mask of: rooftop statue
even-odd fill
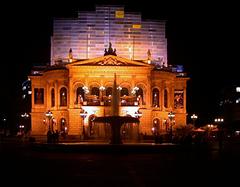
[[[108,55],[112,55],[117,56],[116,51],[116,49],[113,50],[111,42],[109,42],[109,47],[107,50],[105,47],[104,56]]]

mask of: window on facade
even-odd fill
[[[37,104],[44,104],[44,89],[42,88],[34,88],[34,103]]]
[[[51,93],[51,107],[54,107],[55,105],[55,93],[54,88],[52,88]]]
[[[175,90],[174,93],[174,108],[176,109],[180,109],[184,107],[184,91],[182,90]]]
[[[60,106],[67,106],[67,89],[63,87],[63,88],[60,89]]]
[[[99,88],[95,87],[92,87],[91,91],[91,95],[94,95],[99,96],[100,92],[99,93]]]
[[[78,87],[76,91],[76,103],[79,104],[83,102],[85,98],[85,93],[83,88],[82,87]]]
[[[140,88],[136,91],[136,95],[138,99],[140,104],[144,104],[145,103],[144,100],[143,93],[143,89],[139,87]]]
[[[167,108],[168,106],[168,92],[165,88],[164,93],[164,107]]]
[[[152,105],[155,107],[159,107],[159,90],[156,88],[154,88],[152,94]]]
[[[124,96],[124,95],[128,96],[129,94],[128,89],[124,87],[121,89],[121,91],[120,96]]]
[[[113,88],[111,87],[107,87],[106,92],[106,96],[112,95],[112,92]]]

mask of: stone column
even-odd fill
[[[69,90],[68,88],[69,95],[68,93],[69,108],[71,109],[74,108],[74,104],[75,98],[76,97],[75,90],[73,86],[73,80],[70,76],[69,78],[69,84],[68,82],[69,86]]]
[[[60,99],[59,94],[58,85],[58,81],[55,81],[54,86],[55,84],[55,106],[58,111],[59,108],[59,97]]]
[[[186,97],[187,99],[186,87],[184,85],[183,90],[184,94],[183,97],[184,101],[184,105],[183,112],[186,113]]]
[[[50,84],[48,80],[46,83],[46,90],[44,96],[44,100],[45,102],[44,103],[47,110],[50,109],[51,105],[51,97],[48,96],[51,96],[50,91],[51,93],[50,88]]]
[[[147,87],[146,90],[147,88],[146,93],[145,101],[146,103],[146,107],[148,108],[152,106],[152,82],[150,76],[147,76],[147,80],[146,83]]]
[[[174,95],[175,87],[174,83],[170,83],[170,89],[169,94],[170,100],[169,107],[173,112],[174,108]]]

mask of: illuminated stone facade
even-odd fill
[[[180,125],[186,125],[186,90],[188,77],[178,68],[154,61],[148,48],[143,44],[141,48],[145,51],[146,58],[141,60],[135,60],[121,56],[121,50],[118,52],[113,49],[110,42],[110,47],[106,50],[103,44],[102,54],[95,58],[83,59],[74,58],[73,51],[69,49],[67,61],[62,58],[60,64],[55,61],[49,66],[38,69],[34,67],[29,77],[32,84],[32,109],[31,113],[32,127],[31,134],[34,136],[47,134],[48,130],[56,130],[69,137],[83,138],[108,139],[110,135],[108,124],[94,124],[93,119],[97,116],[104,116],[111,115],[111,102],[114,74],[116,74],[120,97],[119,107],[119,112],[121,116],[129,115],[136,117],[140,117],[140,124],[125,124],[121,131],[123,138],[130,140],[136,139],[139,134],[143,134],[152,135],[153,133],[164,134],[169,133],[171,125],[174,128]],[[172,111],[176,116],[171,120],[168,115]]]

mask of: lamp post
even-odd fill
[[[3,122],[3,133],[5,137],[7,133],[6,121],[7,123],[7,118],[5,117],[4,116],[2,120]]]
[[[195,122],[198,118],[199,117],[195,114],[193,114],[192,113],[191,118],[193,122],[193,126],[195,127]]]
[[[25,118],[25,119],[29,117],[29,113],[28,115],[26,112],[23,114],[21,114],[21,117]]]
[[[24,134],[24,130],[25,126],[23,125],[19,125],[19,131],[20,135],[23,135]]]
[[[210,139],[212,132],[212,131],[214,127],[214,125],[213,124],[209,124],[207,125],[208,129],[208,138]]]
[[[221,130],[222,129],[222,125],[224,121],[224,119],[222,118],[215,118],[214,121],[217,125],[218,129]]]
[[[214,122],[220,124],[224,122],[224,119],[222,118],[216,118],[215,117]]]
[[[49,109],[45,114],[46,118],[48,118],[48,123],[49,131],[53,131],[53,127],[51,126],[52,124],[51,125],[51,120],[53,116],[53,114]]]
[[[172,138],[173,134],[172,129],[173,124],[173,120],[175,116],[175,114],[171,111],[172,112],[168,113],[168,117],[170,121],[170,142],[172,142]]]
[[[85,130],[84,119],[85,119],[87,115],[87,111],[85,111],[82,107],[80,110],[80,116],[83,120],[83,127],[82,134],[84,140],[85,138]]]
[[[217,125],[218,129],[218,137],[219,147],[219,151],[222,151],[223,146],[223,142],[224,136],[222,124],[223,124],[224,120],[223,118],[215,118],[214,121]]]
[[[142,117],[142,111],[141,113],[138,109],[134,114],[135,117],[139,119]],[[139,126],[138,124],[137,130],[138,136],[138,140],[140,140],[139,131]]]
[[[25,112],[24,114],[21,114],[21,116],[24,120],[25,128],[27,131],[30,130],[29,126],[27,122],[28,122],[27,119],[31,116],[29,114]]]

